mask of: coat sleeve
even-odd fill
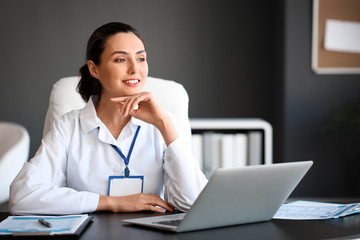
[[[70,126],[65,126],[60,120],[55,122],[53,128],[43,140],[39,150],[31,160],[25,164],[10,186],[9,210],[11,214],[74,214],[95,211],[99,200],[99,195],[88,192],[80,192],[70,188],[66,187],[66,169],[68,142],[67,139],[71,130],[66,128]]]
[[[189,150],[182,143],[180,139],[175,139],[168,147],[165,153],[164,168],[165,196],[165,200],[178,209],[185,212],[188,211],[202,190],[207,183],[207,179],[200,169],[195,159]]]

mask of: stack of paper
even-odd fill
[[[0,235],[20,235],[24,236],[31,235],[76,235],[80,234],[80,233],[91,219],[86,213],[82,215],[56,216],[10,216],[4,220],[0,224]],[[44,226],[38,222],[39,218],[41,218],[50,223],[51,227]]]
[[[297,201],[287,204],[283,204],[274,216],[273,219],[279,219],[302,220],[313,220],[328,219],[342,217],[352,214],[360,212],[360,203],[342,204],[327,203],[307,201]]]

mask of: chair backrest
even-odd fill
[[[180,134],[183,136],[190,147],[191,139],[191,132],[188,114],[189,97],[186,91],[182,85],[173,81],[161,79],[160,78],[148,77],[144,87],[144,91],[152,92],[155,97],[166,110],[175,116],[178,122],[181,132]],[[61,79],[55,83],[52,89],[50,97],[48,110],[46,116],[44,127],[43,136],[47,134],[51,127],[53,121],[64,114],[73,110],[81,109],[86,104],[76,90],[76,88],[80,77],[67,77]]]
[[[0,191],[0,203],[6,202],[9,198],[9,188],[10,184],[16,176],[25,162],[28,160],[30,143],[30,138],[27,130],[22,126],[18,124],[9,122],[0,122],[0,174],[1,178]]]

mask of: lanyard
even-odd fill
[[[135,143],[137,137],[140,129],[140,126],[138,126],[135,134],[130,147],[129,152],[127,157],[123,154],[119,148],[114,145],[111,144],[111,145],[114,149],[121,157],[123,159],[126,166],[124,170],[124,172],[125,178],[129,178],[130,172],[128,165],[130,160],[131,154],[133,150]]]

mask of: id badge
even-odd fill
[[[124,196],[141,193],[143,192],[143,188],[144,176],[128,176],[130,177],[126,178],[123,176],[109,176],[108,189],[108,195],[111,196]]]

